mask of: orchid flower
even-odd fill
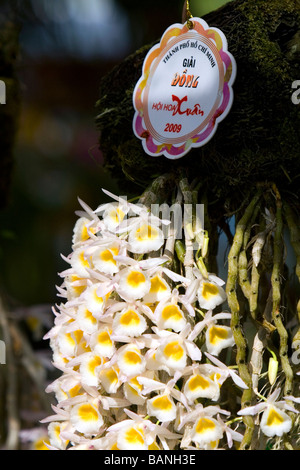
[[[254,406],[243,408],[237,414],[241,416],[250,415],[256,415],[262,413],[262,416],[260,422],[260,427],[263,433],[268,437],[281,436],[291,430],[292,424],[292,418],[283,410],[288,410],[297,413],[299,412],[284,400],[277,401],[280,394],[280,390],[278,387],[268,398]],[[285,397],[291,400],[297,402],[299,401],[293,397]]]
[[[195,409],[185,415],[182,419],[178,429],[179,430],[189,422],[194,422],[192,429],[188,429],[188,433],[190,434],[190,439],[201,446],[205,445],[213,441],[217,441],[223,437],[224,429],[223,427],[217,419],[213,418],[214,415],[219,414],[223,414],[227,415],[231,414],[228,411],[220,409],[220,406],[209,406],[205,407],[201,404],[196,404]]]
[[[206,352],[205,354],[211,362],[217,366],[220,370],[221,374],[222,372],[227,374],[227,378],[229,375],[237,386],[243,389],[248,389],[248,387],[243,380],[239,377],[237,372],[235,370],[231,369],[228,367],[218,359]]]

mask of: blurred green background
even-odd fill
[[[68,255],[71,248],[72,229],[76,220],[75,211],[79,209],[78,196],[94,208],[104,200],[101,187],[119,193],[114,177],[105,173],[102,167],[102,156],[97,143],[99,138],[95,124],[95,104],[98,98],[98,88],[101,77],[127,56],[145,44],[158,40],[169,25],[181,21],[183,1],[167,0],[163,2],[159,0],[22,0],[15,3],[16,17],[21,24],[20,49],[17,65],[17,73],[21,86],[21,111],[14,153],[14,167],[8,203],[0,213],[0,276],[1,288],[13,308],[52,304],[57,301],[55,284],[60,284],[59,272],[67,267],[59,254]],[[201,16],[228,2],[219,0],[190,0],[190,9],[194,16]]]

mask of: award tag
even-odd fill
[[[142,144],[146,153],[152,156],[164,155],[170,159],[177,159],[185,155],[191,148],[205,145],[213,136],[217,128],[218,123],[225,118],[231,107],[233,100],[232,86],[236,73],[236,64],[234,58],[227,50],[227,41],[223,33],[218,28],[210,28],[203,19],[193,17],[191,21],[184,24],[174,24],[165,31],[159,44],[153,47],[148,53],[144,61],[142,75],[135,87],[133,95],[133,101],[135,112],[133,123],[133,129],[136,136],[142,140]]]

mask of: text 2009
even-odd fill
[[[164,131],[165,132],[179,133],[181,131],[182,127],[182,125],[180,124],[173,124],[167,123],[165,128]]]

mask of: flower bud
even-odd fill
[[[208,278],[208,274],[207,269],[205,265],[202,257],[200,257],[197,261],[197,266],[203,277],[207,279]]]
[[[208,252],[209,238],[206,233],[204,236],[202,248],[201,250],[202,258],[205,258]]]
[[[269,360],[268,371],[268,378],[271,385],[273,385],[275,382],[277,377],[278,367],[278,362],[276,358],[272,357],[271,356]]]
[[[184,263],[185,253],[186,252],[184,244],[179,240],[176,240],[175,245],[175,250],[178,258],[180,262]]]

